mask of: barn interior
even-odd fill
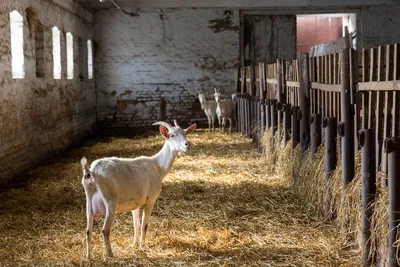
[[[207,92],[210,100],[215,86],[226,96],[239,92],[237,84],[238,69],[245,66],[294,59],[301,53],[308,53],[319,44],[350,35],[352,49],[367,49],[400,42],[400,2],[392,0],[301,0],[256,0],[238,1],[216,0],[2,0],[0,4],[0,195],[3,202],[0,206],[0,266],[35,265],[76,265],[87,264],[85,257],[85,196],[81,183],[82,170],[78,160],[86,153],[92,161],[98,157],[150,155],[162,147],[162,140],[153,122],[178,120],[183,129],[196,122],[200,128],[194,136],[193,154],[183,157],[172,170],[172,178],[167,183],[153,217],[147,250],[137,251],[131,247],[132,224],[130,215],[122,216],[116,221],[115,259],[104,259],[100,233],[94,239],[94,253],[99,265],[203,265],[236,264],[274,266],[355,266],[359,263],[358,252],[341,243],[334,226],[328,223],[318,233],[321,219],[296,205],[290,188],[275,175],[267,182],[262,167],[262,160],[249,141],[238,134],[207,133],[207,119],[198,100],[199,89]],[[226,212],[217,208],[225,202],[230,205]],[[287,241],[278,228],[292,234]],[[179,231],[180,225],[188,223],[183,232]],[[216,197],[211,203],[204,201]]]

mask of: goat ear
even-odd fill
[[[80,162],[83,168],[85,168],[87,165],[87,159],[84,157],[83,156]]]
[[[185,128],[185,133],[188,134],[192,133],[196,128],[197,126],[197,124],[195,123],[193,124],[186,129]]]
[[[167,128],[161,125],[159,128],[160,132],[161,135],[166,138],[168,137],[168,132]]]

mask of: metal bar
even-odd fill
[[[362,259],[364,267],[371,266],[374,261],[375,255],[370,256],[371,250],[371,224],[373,212],[373,208],[372,204],[374,203],[376,194],[376,180],[375,157],[376,150],[375,143],[375,129],[364,129],[359,131],[359,144],[361,147],[361,153],[362,160],[361,164],[362,176],[362,242]]]
[[[341,116],[342,120],[340,124],[340,130],[342,150],[342,189],[344,190],[345,186],[353,180],[354,174],[354,134],[353,119],[354,121],[353,112],[353,107],[350,102],[350,81],[349,58],[350,49],[345,49],[340,52],[341,76]]]
[[[279,59],[277,61],[277,71],[278,69],[277,78],[278,82],[277,89],[277,99],[278,103],[277,106],[278,126],[278,143],[280,146],[281,142],[281,125],[283,122],[283,117],[282,106],[284,103],[284,95],[283,90],[284,92],[284,86],[283,81],[285,76],[284,71],[284,65],[283,60]]]
[[[308,62],[309,62],[307,53],[300,54],[299,63],[300,72],[299,79],[300,86],[299,91],[300,97],[299,95],[300,105],[300,132],[301,156],[307,150],[310,143],[310,121],[309,123],[310,115],[310,108],[309,104],[310,102],[309,87],[309,83]]]
[[[400,219],[400,178],[400,140],[399,136],[394,138],[386,139],[385,141],[386,151],[388,154],[388,180],[389,202],[389,233],[388,256],[388,267],[398,267],[399,265],[397,261],[398,256],[397,251],[395,244],[397,240],[397,237],[399,230],[398,228]]]
[[[299,107],[293,106],[291,110],[292,117],[291,118],[291,124],[292,142],[292,148],[294,149],[300,142],[300,131],[299,112]]]
[[[265,102],[265,109],[266,113],[265,116],[266,122],[265,120],[266,129],[269,129],[271,126],[271,114],[270,116],[271,112],[270,101],[268,98]]]
[[[335,169],[337,161],[336,145],[337,127],[337,123],[336,118],[330,117],[332,118],[324,118],[323,122],[323,126],[325,129],[325,192],[326,192],[324,200],[324,211],[326,216],[330,218],[333,214],[330,214],[330,204],[332,195],[331,194],[330,178],[332,173]]]
[[[289,136],[291,125],[291,105],[289,104],[285,104],[284,107],[284,138],[283,136],[284,140],[285,147],[289,140]]]
[[[271,148],[273,149],[275,145],[275,142],[274,137],[275,133],[276,115],[276,100],[272,100],[270,101],[271,119]]]
[[[314,159],[315,155],[316,154],[318,149],[321,144],[322,139],[321,138],[321,128],[322,118],[321,114],[318,113],[316,114],[311,115],[311,118],[310,123],[312,124],[311,127],[311,151],[312,159]]]

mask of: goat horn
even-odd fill
[[[161,125],[165,127],[170,131],[174,130],[173,129],[173,128],[169,123],[162,121],[158,121],[160,122],[156,122],[151,125]]]
[[[175,127],[179,127],[180,128],[179,124],[178,124],[177,120],[174,120]]]
[[[218,93],[216,87],[214,87],[215,93]]]

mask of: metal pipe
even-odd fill
[[[388,154],[388,180],[389,202],[389,227],[388,262],[388,267],[398,267],[399,265],[397,261],[398,256],[397,253],[397,249],[395,245],[397,237],[399,230],[398,228],[400,220],[400,178],[400,140],[399,136],[394,138],[389,138],[385,140],[385,147]]]
[[[311,129],[311,151],[312,159],[314,159],[318,149],[321,144],[322,139],[321,138],[321,122],[322,124],[321,114],[314,114],[312,115],[311,116],[310,123],[312,124]]]
[[[309,62],[307,53],[301,53],[299,59],[299,66],[300,70],[299,81],[300,86],[299,90],[300,98],[299,97],[300,103],[301,116],[300,127],[300,133],[301,155],[303,155],[306,151],[310,144],[310,121],[309,123],[310,115],[310,107],[309,84],[309,67],[308,62]]]
[[[370,256],[371,250],[371,223],[373,212],[373,207],[372,205],[375,199],[376,193],[376,180],[375,157],[376,150],[375,147],[375,129],[365,129],[359,131],[359,145],[361,146],[362,160],[361,164],[362,176],[362,248],[362,254],[363,267],[370,267],[374,261],[375,255]]]
[[[275,129],[276,107],[276,100],[272,100],[270,101],[271,119],[271,148],[273,149],[275,144],[274,141]]]
[[[324,118],[323,122],[323,126],[325,129],[325,190],[324,209],[325,215],[330,218],[332,215],[330,211],[331,194],[330,179],[332,172],[335,170],[337,161],[336,145],[337,125],[336,118]]]
[[[285,147],[289,139],[291,124],[291,105],[289,104],[285,104],[284,107],[284,138],[283,136],[284,140]]]
[[[354,151],[354,142],[353,107],[350,102],[351,93],[350,90],[350,80],[349,57],[349,49],[345,49],[340,52],[341,80],[341,92],[340,96],[341,100],[341,115],[342,121],[339,126],[339,132],[341,137],[342,153],[342,189],[344,190],[347,184],[353,180],[354,176],[354,160],[355,156]]]
[[[300,132],[299,113],[299,107],[294,106],[291,110],[292,117],[291,120],[291,124],[292,142],[292,148],[294,149],[300,142]]]

